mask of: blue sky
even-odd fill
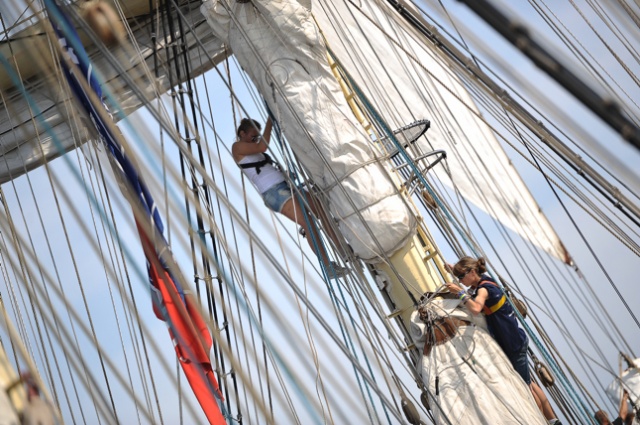
[[[589,217],[562,194],[562,198],[579,227],[580,235],[562,207],[555,200],[544,179],[508,147],[506,149],[576,262],[581,272],[586,276],[593,290],[637,354],[638,350],[638,327],[628,314],[583,241],[584,237],[609,274],[617,289],[638,318],[637,294],[634,276],[640,265],[637,255],[620,245],[616,238],[605,232]],[[571,117],[610,154],[632,170],[631,179],[627,181],[631,188],[638,188],[638,151],[583,106],[576,103],[572,96],[547,76],[537,70],[527,58],[490,29],[463,5],[458,2],[444,2],[451,14],[460,17],[487,44],[507,60],[509,70],[533,85],[537,91],[527,98],[547,110],[533,95],[547,98]],[[607,385],[612,378],[611,373],[617,373],[617,350],[621,348],[609,342],[607,332],[600,331],[591,324],[588,328],[600,346],[610,366],[599,367],[599,359],[592,363],[585,359],[598,357],[569,314],[567,306],[558,297],[558,290],[552,290],[545,276],[540,276],[543,283],[542,290],[532,287],[525,291],[526,295],[547,308],[553,303],[557,308],[557,313],[540,319],[556,344],[575,370],[580,370],[583,364],[591,364],[595,369],[595,376]],[[637,99],[638,88],[613,60],[609,59],[605,46],[590,33],[573,8],[567,3],[556,3],[551,6],[582,44],[586,51],[606,65],[612,79],[627,91],[632,99]],[[528,2],[508,3],[517,13],[516,19],[534,31],[534,36],[550,42],[555,52],[563,52],[552,33],[541,22]],[[578,281],[576,285],[561,286],[559,290],[577,305],[577,314],[588,321],[589,313],[595,311],[597,315],[604,315],[601,309],[591,301],[585,305],[577,301],[590,289]],[[564,341],[571,336],[576,336],[584,343],[585,355],[571,356]],[[606,39],[632,70],[638,65],[610,37]],[[564,322],[579,335],[561,335],[554,324],[553,320]],[[597,22],[581,2],[576,2],[593,22]],[[613,414],[617,407],[599,400]],[[510,250],[500,243],[497,250],[507,254]],[[569,57],[564,53],[557,57],[568,64]],[[618,171],[615,166],[605,164],[614,175]],[[542,300],[541,292],[548,292],[549,300]],[[629,112],[637,118],[637,106]],[[601,396],[597,387],[593,394]],[[594,151],[582,144],[587,151]],[[509,75],[503,74],[509,82]],[[518,81],[512,81],[516,88]]]
[[[72,195],[61,203],[66,229],[73,246],[75,265],[68,253],[65,233],[55,208],[56,200],[48,187],[48,178],[43,168],[17,179],[14,184],[4,184],[3,189],[16,225],[24,231],[28,228],[40,262],[53,273],[42,228],[46,229],[67,296],[77,309],[84,310],[82,292],[88,301],[98,339],[124,372],[129,368],[133,380],[137,381],[135,360],[126,331],[123,339],[127,348],[121,350],[118,335],[126,325],[126,317],[111,277],[102,269],[99,257],[78,225],[81,220],[92,229],[95,214],[81,187],[61,159],[51,164],[60,183],[59,189]],[[555,200],[544,180],[516,155],[511,156],[540,204],[596,293],[613,317],[634,350],[638,350],[638,328],[628,316],[565,213]],[[549,78],[537,72],[525,58],[488,29],[481,29],[488,43],[507,56],[512,67],[525,74],[539,89],[578,120],[611,152],[630,167],[637,167],[639,154],[589,112],[579,105]],[[282,353],[288,353],[304,338],[299,302],[262,255],[255,253],[258,282],[247,286],[252,298],[259,287],[274,304],[266,319],[269,338]],[[583,233],[610,274],[622,296],[628,300],[636,316],[640,316],[635,279],[640,263],[637,256],[627,250],[567,201]],[[252,188],[248,188],[251,224],[274,255],[294,270],[295,280],[327,318],[335,316],[326,288],[318,278],[310,274],[303,275],[299,251],[287,242],[284,255],[274,241],[289,237],[280,230],[278,235],[270,221],[279,217],[269,215]],[[130,275],[140,313],[152,339],[160,346],[162,353],[157,354],[175,368],[175,358],[165,326],[153,317],[145,284],[144,262],[135,231],[132,227],[128,206],[116,208],[124,248],[130,257]],[[539,290],[522,271],[515,279],[525,295],[538,305],[548,306],[537,311],[539,319],[569,363],[578,371],[582,359],[571,356],[565,342],[567,336],[559,332],[553,321],[565,322],[571,330],[578,328],[558,295],[558,290],[546,285]],[[230,99],[213,72],[207,79],[210,99],[215,106],[216,129],[227,147],[234,141]],[[180,413],[172,378],[161,372],[156,372],[162,407],[175,406],[163,410],[165,423],[177,423]],[[244,205],[240,197],[239,172],[224,151],[220,164],[214,164],[217,179],[222,177],[221,168],[226,170],[229,198],[234,206],[243,212]],[[616,362],[617,348],[595,326],[592,331],[609,363],[605,368],[595,366],[599,379],[606,384]],[[350,383],[354,380],[341,352],[331,353],[331,340],[312,322],[321,350]],[[580,304],[581,295],[589,291],[585,287],[566,286],[558,289],[577,305],[578,313],[589,320],[588,312],[598,310],[597,306]],[[174,225],[171,238],[176,241],[174,251],[187,277],[192,275],[188,245],[179,244],[179,225]],[[312,376],[309,358],[292,354],[287,361],[292,370],[305,376]],[[232,250],[250,275],[249,248],[245,238],[235,247],[231,241]],[[476,30],[485,26],[457,2],[448,2],[449,9],[458,13]],[[121,406],[119,414],[127,418],[134,413],[126,393],[119,391],[114,394]],[[89,165],[79,150],[67,155],[76,169],[86,170]],[[83,351],[96,376],[100,376],[99,361],[92,349]],[[504,255],[505,263],[515,263],[505,242],[496,239],[496,251]],[[132,118],[131,125],[140,131],[148,117],[140,113]],[[40,343],[34,336],[39,332],[29,329],[29,347],[36,354]],[[357,403],[358,397],[336,388],[333,397],[346,399]],[[146,135],[126,132],[133,144],[143,146]],[[362,407],[353,404],[337,408],[337,418],[353,409],[360,412]],[[302,249],[311,260],[304,267],[318,266],[303,240]],[[595,355],[585,337],[576,331],[588,355]],[[235,88],[243,99],[248,99],[235,73]],[[220,218],[230,233],[232,221],[223,213]],[[283,228],[297,236],[295,225],[285,222]],[[446,258],[453,261],[451,250],[440,241]],[[557,308],[558,315],[547,316],[549,302]],[[90,347],[87,337],[78,337],[80,347]],[[254,105],[248,112],[255,117],[261,116]],[[141,148],[143,162],[153,156]],[[56,302],[56,310],[64,316],[65,307]],[[590,42],[596,55],[601,51],[596,42]],[[100,246],[109,246],[105,237],[100,235]],[[73,218],[71,209],[80,211],[80,219]],[[82,291],[78,285],[76,275],[82,276]],[[79,398],[84,400],[87,391],[80,390]],[[175,150],[167,146],[167,153],[175,156]],[[489,219],[481,214],[481,220],[488,226]],[[46,358],[36,356],[36,362],[44,363]],[[625,85],[630,89],[637,93],[637,86]],[[547,293],[551,299],[545,300],[540,292]],[[151,357],[156,371],[158,359]],[[98,221],[96,233],[103,232]],[[208,136],[213,145],[213,135],[209,131]],[[33,188],[37,204],[30,194]],[[527,20],[532,27],[540,24]],[[614,406],[608,405],[608,411],[615,411]],[[283,325],[280,316],[290,323]],[[81,415],[76,406],[74,415]],[[524,11],[526,17],[536,16]],[[150,136],[160,138],[154,131]],[[9,296],[3,295],[7,305]]]

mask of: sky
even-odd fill
[[[96,210],[87,199],[74,174],[61,159],[51,164],[60,183],[56,195],[61,198],[64,191],[71,197],[60,202],[64,226],[56,210],[58,202],[48,187],[48,178],[43,167],[2,187],[17,225],[25,232],[29,229],[30,237],[40,254],[37,259],[52,273],[60,275],[70,301],[82,311],[85,303],[93,318],[94,331],[124,373],[136,380],[135,358],[129,349],[115,349],[119,344],[128,345],[126,331],[122,340],[117,337],[122,328],[133,329],[118,297],[116,285],[111,284],[114,279],[100,267],[100,255],[117,256],[98,220]],[[639,314],[635,278],[639,264],[637,256],[622,248],[612,236],[608,235],[581,211],[571,207],[571,212],[583,233],[579,235],[563,209],[554,199],[543,179],[517,155],[507,147],[507,151],[527,182],[543,210],[556,229],[581,270],[589,279],[594,291],[616,320],[619,327],[638,354],[638,330],[602,274],[582,238],[586,238],[606,268],[622,297],[627,299],[637,318]],[[638,162],[638,151],[621,140],[589,112],[577,104],[556,84],[536,71],[526,59],[480,22],[459,2],[445,2],[450,11],[486,37],[485,41],[507,56],[512,67],[523,74],[562,109],[570,113],[577,121],[590,123],[585,126],[606,149],[633,169]],[[588,312],[600,309],[595,305],[583,305],[581,295],[589,291],[580,280],[575,285],[552,290],[547,286],[529,286],[527,276],[514,275],[523,292],[532,302],[544,306],[536,312],[555,343],[577,371],[581,368],[581,359],[570,355],[565,340],[571,336],[560,334],[554,322],[565,322],[571,330],[578,328],[559,297],[558,291],[576,302],[578,315],[588,317]],[[300,253],[288,243],[283,253],[273,241],[287,237],[285,233],[275,234],[270,221],[278,217],[264,214],[263,207],[251,189],[247,189],[251,205],[249,214],[252,224],[280,262],[294,270],[297,282],[307,291],[315,306],[328,317],[335,315],[325,287],[318,278],[301,271]],[[256,286],[268,291],[271,299],[279,301],[270,310],[269,318],[282,327],[268,326],[271,341],[282,342],[281,351],[294,350],[298,340],[289,336],[299,334],[305,311],[294,314],[300,308],[291,288],[264,276],[278,276],[261,254],[255,254],[259,280]],[[160,356],[175,368],[165,326],[153,318],[145,284],[144,262],[131,220],[127,220],[129,210],[125,205],[115,208],[122,218],[120,230],[124,250],[129,257],[131,278],[140,312],[146,319],[150,337],[166,350]],[[229,96],[219,84],[218,77],[211,75],[208,90],[216,108],[216,129],[227,148],[234,139]],[[189,423],[189,412],[180,412],[171,377],[159,372],[156,379],[164,383],[158,386],[162,405],[177,406],[163,411],[165,423],[177,423],[181,414],[187,415],[185,423]],[[213,164],[218,173],[225,168],[235,178],[225,182],[232,205],[242,208],[238,175],[227,153],[222,152],[220,164]],[[610,364],[597,369],[598,378],[606,384],[617,354],[617,347],[595,327],[593,333],[597,340],[605,342],[599,347]],[[175,254],[181,264],[186,264],[185,275],[192,274],[189,269],[190,257],[188,245],[178,242],[181,236],[176,225],[169,237],[176,245]],[[90,164],[83,153],[78,150],[67,156],[74,169],[83,170],[88,179]],[[248,274],[251,270],[246,243],[239,243],[231,255],[239,258]],[[290,366],[302,375],[310,367],[303,355],[293,355],[287,359]],[[125,392],[116,391],[113,396],[125,406],[120,412],[125,417],[132,414]],[[330,338],[318,331],[316,321],[312,322],[323,353],[331,346]],[[510,249],[504,242],[496,240],[496,251],[504,254],[505,262],[516,261],[509,253]],[[88,348],[84,353],[90,365],[98,365],[101,360]],[[136,115],[131,120],[131,127],[143,128],[146,115]],[[339,363],[345,358],[339,353],[335,353],[337,370],[347,375],[350,369]],[[41,341],[35,340],[36,331],[31,330],[30,349],[37,354]],[[80,229],[79,222],[92,223],[98,223],[88,236]],[[100,246],[111,248],[99,253],[89,244],[92,238],[100,238]],[[303,250],[311,260],[304,262],[304,267],[318,266],[303,241]],[[357,402],[357,396],[345,394],[338,387],[334,396]],[[585,340],[581,344],[586,350],[584,357],[597,357]],[[134,144],[145,137],[159,137],[155,134],[143,135],[130,134]],[[454,260],[451,250],[441,241],[445,258]],[[234,77],[241,99],[250,97]],[[148,161],[154,156],[141,150],[141,161]],[[350,408],[337,408],[336,417],[341,418]],[[296,235],[296,227],[284,222],[284,228]],[[89,346],[88,338],[78,336],[80,346]],[[524,15],[531,19],[535,16],[518,3]],[[91,415],[75,408],[73,422],[82,414]],[[68,252],[67,237],[73,247],[74,259]],[[50,250],[56,255],[56,268],[50,260]],[[64,376],[64,356],[59,356],[60,367]],[[596,54],[602,47],[593,42],[592,51]],[[56,302],[56,310],[64,312],[66,307]],[[232,220],[224,219],[229,235]],[[261,115],[253,106],[249,113],[254,116]],[[175,155],[175,151],[167,144],[167,153]],[[45,362],[46,356],[36,356],[38,362]],[[72,211],[80,211],[80,218],[73,217]],[[488,223],[488,218],[479,213],[482,221]],[[152,357],[153,367],[158,367],[156,358]],[[110,183],[114,193],[118,192],[114,183]],[[114,195],[113,203],[123,201]],[[616,409],[609,404],[608,410],[613,413]],[[584,363],[599,364],[599,359]],[[532,27],[540,24],[526,20]],[[557,308],[555,313],[550,308],[551,303]],[[79,399],[86,397],[80,389]],[[629,89],[637,90],[637,86],[628,85]],[[549,293],[550,299],[544,299],[545,292]],[[174,211],[169,217],[175,217],[179,213]],[[57,394],[61,398],[74,396]],[[27,323],[18,326],[35,326]],[[44,228],[49,236],[44,238]],[[210,131],[207,137],[214,138]],[[356,411],[362,408],[351,406]]]
[[[573,218],[579,226],[580,234],[561,205],[556,202],[545,181],[507,146],[507,151],[544,211],[563,241],[605,308],[614,316],[616,325],[620,328],[637,354],[638,328],[615,293],[604,275],[599,269],[597,261],[602,263],[620,293],[637,317],[637,290],[634,276],[639,267],[638,256],[620,246],[615,238],[607,234],[584,212],[577,209],[563,195],[562,198]],[[539,93],[534,93],[528,98],[545,110],[545,104],[536,100],[545,97],[579,123],[597,142],[600,147],[610,153],[619,163],[608,164],[608,171],[616,173],[622,164],[632,169],[631,178],[626,181],[633,189],[638,183],[637,163],[639,158],[638,150],[623,140],[597,117],[573,99],[562,87],[540,72],[519,52],[499,37],[463,5],[456,2],[445,2],[450,14],[458,17],[478,34],[481,40],[507,58],[508,66],[501,75],[517,87],[521,87],[522,80],[536,88]],[[586,51],[607,64],[612,80],[616,81],[629,92],[631,99],[637,98],[638,87],[610,60],[604,60],[607,53],[606,47],[586,31],[585,24],[567,1],[553,4],[554,11],[573,32]],[[578,329],[573,319],[569,318],[567,304],[561,303],[557,292],[549,289],[550,299],[544,300],[540,295],[550,287],[544,283],[539,289],[531,288],[527,295],[548,307],[553,304],[557,304],[557,313],[540,318],[547,331],[556,335],[553,342],[564,346],[564,340],[577,335],[558,335],[553,321],[566,321],[570,329]],[[558,52],[562,50],[550,30],[545,30],[537,14],[531,10],[531,3],[517,2],[508,4],[517,13],[516,21],[523,23],[533,31],[537,40],[548,40]],[[576,281],[575,285],[563,286],[559,290],[577,304],[577,314],[586,318],[591,311],[603,311],[592,302],[580,305],[578,299],[590,290],[584,284]],[[594,375],[607,384],[610,372],[617,373],[617,347],[612,343],[604,343],[599,346],[614,370],[596,366]],[[585,343],[585,353],[575,357],[571,362],[576,369],[591,362],[585,359],[595,357],[595,350]],[[617,52],[634,70],[637,65],[622,48]],[[597,341],[607,341],[607,334],[589,327]],[[569,58],[566,54],[557,56],[568,64]],[[637,107],[632,106],[632,113],[637,117]],[[597,260],[587,247],[585,240],[596,255]],[[615,412],[615,406],[608,405],[609,412]],[[519,76],[521,80],[510,78],[511,73]],[[566,347],[559,349],[568,356]],[[594,22],[593,16],[587,14],[587,18]],[[587,151],[595,152],[587,146],[583,145]],[[581,2],[576,2],[580,7],[585,5]]]

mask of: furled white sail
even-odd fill
[[[450,177],[440,166],[434,169],[439,179],[450,186],[454,183],[464,197],[525,238],[566,263],[570,258],[563,245],[508,158],[487,124],[482,121],[470,95],[439,50],[407,24],[386,1],[348,2],[333,0],[316,0],[312,10],[327,41],[327,45],[389,126],[398,128],[418,119],[428,119],[432,122],[426,150],[442,149],[446,151]]]
[[[7,357],[4,347],[0,344],[0,425],[19,425],[18,413],[22,406],[24,391],[21,383],[16,386],[13,384],[18,382],[19,377],[13,368]]]
[[[246,2],[208,0],[203,3],[202,10],[215,34],[227,42],[238,61],[262,94],[280,124],[290,146],[313,179],[316,186],[327,194],[333,215],[337,218],[341,232],[349,242],[357,255],[366,261],[377,262],[382,255],[389,255],[402,246],[414,233],[415,219],[397,192],[395,185],[385,174],[367,138],[359,131],[359,127],[328,64],[325,45],[310,12],[310,3],[291,1],[274,2],[257,0]]]
[[[443,317],[448,316],[470,321],[472,325],[458,328],[457,334],[450,341],[432,348],[428,356],[423,356],[418,368],[424,383],[434,397],[429,402],[436,424],[499,424],[503,425],[530,424],[546,425],[547,423],[537,406],[529,389],[514,369],[504,353],[486,329],[486,323],[483,316],[471,316],[465,311],[455,308],[459,301],[455,300],[434,300],[431,307],[435,316]],[[419,350],[423,351],[428,328],[416,312],[412,313],[410,332]]]
[[[5,392],[0,392],[0,425],[19,425],[20,423],[17,415],[12,406],[8,397]]]
[[[432,122],[427,149],[443,149],[447,151],[452,180],[441,170],[435,170],[442,182],[455,184],[465,197],[523,236],[564,261],[570,258],[486,124],[481,121],[466,89],[430,47],[384,2],[376,1],[364,3],[359,7],[350,2],[319,0],[314,2],[313,13],[331,49],[387,123],[393,127],[400,127],[415,119],[429,118]],[[268,31],[258,31],[253,22],[242,32],[227,15],[226,22],[214,20],[222,38],[228,40],[230,26],[239,34],[234,40],[244,40],[245,35],[260,34],[256,41],[246,42],[245,56],[257,53],[275,58],[266,48],[277,46],[298,47],[297,56],[306,58],[304,65],[291,57],[275,61],[263,60],[260,68],[244,67],[264,93],[271,93],[276,99],[289,98],[290,104],[310,108],[295,119],[284,102],[266,98],[277,114],[284,118],[284,130],[298,155],[322,189],[331,189],[335,216],[348,219],[342,229],[363,259],[370,259],[377,255],[370,240],[354,241],[371,232],[351,217],[353,210],[342,191],[334,186],[334,173],[339,180],[357,169],[356,174],[369,174],[377,165],[359,167],[370,159],[366,141],[356,130],[337,86],[317,86],[314,95],[328,102],[339,102],[340,115],[323,121],[316,112],[323,109],[309,93],[303,93],[290,84],[291,92],[271,89],[271,80],[293,78],[300,75],[312,79],[329,72],[325,64],[323,45],[318,39],[315,25],[309,14],[311,2],[293,2],[284,3],[303,12],[299,21],[283,22],[276,44],[266,44]],[[0,48],[13,65],[11,51],[22,52],[15,58],[25,57],[30,60],[17,61],[15,68],[22,77],[36,75],[27,87],[42,114],[31,108],[7,75],[1,75],[7,100],[13,106],[0,105],[4,116],[0,137],[4,155],[0,163],[0,182],[7,181],[81,144],[89,137],[80,123],[71,124],[68,115],[74,113],[66,95],[53,85],[48,85],[46,94],[41,90],[48,82],[37,75],[37,69],[43,65],[25,53],[36,51],[34,45],[8,43]],[[389,201],[387,184],[342,184],[349,194],[382,187],[382,193],[374,195],[386,205],[363,213],[398,219],[380,234],[396,234],[388,241],[381,241],[385,251],[397,249],[399,240],[405,241],[405,230],[413,226],[401,205]],[[95,57],[115,93],[128,111],[138,108],[143,102],[135,93],[119,91],[128,84],[117,78],[118,72],[107,66],[104,58],[94,49]],[[211,57],[192,60],[207,66],[194,67],[194,75],[201,73],[216,62],[207,59],[222,55],[220,41],[200,26],[189,40],[190,45],[206,46]],[[321,150],[316,152],[308,143],[310,137],[318,140],[319,133],[329,143],[315,143]],[[263,7],[261,2],[243,3],[229,2],[235,8]],[[169,83],[160,75],[157,94],[166,91]],[[145,30],[134,35],[142,45],[147,45]],[[274,17],[272,22],[260,21],[257,25],[269,25],[272,30],[278,19]],[[332,161],[329,172],[319,155]],[[341,127],[340,144],[332,127]],[[145,57],[152,66],[151,49],[147,49]],[[44,121],[51,125],[52,131],[45,131]],[[478,170],[471,175],[465,173],[465,169]],[[309,74],[313,69],[320,74],[314,76]],[[57,105],[51,110],[46,102]],[[19,37],[29,41],[34,37]],[[186,10],[187,15],[198,12]]]
[[[619,406],[621,401],[622,390],[626,389],[633,404],[640,407],[640,358],[638,358],[633,361],[634,365],[622,372],[620,376],[609,385],[606,390],[606,394],[615,406]]]
[[[76,109],[75,101],[66,87],[60,81],[59,70],[51,65],[56,61],[52,56],[50,47],[42,36],[44,24],[38,23],[18,32],[11,37],[0,42],[0,55],[9,65],[0,67],[0,88],[2,95],[0,103],[0,184],[13,179],[85,143],[91,136],[83,114]],[[129,114],[142,106],[146,100],[154,98],[168,91],[171,86],[168,76],[168,60],[165,50],[159,49],[155,58],[151,30],[139,21],[132,29],[135,40],[141,47],[140,61],[132,60],[127,56],[125,61],[121,61],[127,72],[114,68],[107,57],[91,42],[85,42],[87,50],[106,82],[104,89],[112,93],[125,114]],[[185,30],[185,42],[190,60],[192,78],[210,69],[226,56],[220,40],[215,38],[205,24]],[[149,6],[147,1],[128,2],[126,10],[134,16],[144,13]],[[202,18],[199,10],[186,8],[182,11],[185,18],[195,21]],[[111,51],[116,57],[126,55],[125,48],[112,46]],[[134,92],[125,77],[133,78],[139,90]],[[9,5],[0,4],[0,14],[4,13]],[[22,81],[23,86],[18,86],[15,81]],[[28,15],[32,12],[28,8],[24,13]],[[81,31],[84,41],[88,38]]]

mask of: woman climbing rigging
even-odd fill
[[[462,257],[451,269],[454,276],[463,284],[471,288],[471,295],[467,294],[462,288],[454,283],[446,283],[447,290],[458,295],[465,307],[474,315],[481,313],[485,314],[488,327],[491,334],[506,354],[514,368],[529,387],[540,410],[551,425],[561,425],[557,418],[545,394],[539,386],[531,380],[527,360],[528,339],[526,333],[519,327],[514,310],[503,291],[492,278],[487,275],[486,262],[484,258]]]
[[[266,206],[272,210],[280,213],[302,227],[311,248],[318,256],[331,278],[338,278],[343,276],[350,270],[328,259],[326,251],[320,242],[319,234],[314,224],[312,215],[316,216],[321,221],[326,232],[337,248],[341,249],[341,245],[323,210],[308,192],[304,191],[298,196],[294,196],[294,192],[283,173],[276,167],[267,153],[272,129],[272,122],[270,118],[266,122],[264,134],[260,134],[261,126],[258,121],[248,118],[243,118],[237,130],[237,140],[232,146],[232,152],[233,158],[262,196]],[[302,207],[301,199],[306,201],[304,210]]]

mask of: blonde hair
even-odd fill
[[[487,272],[486,264],[486,260],[482,257],[475,259],[469,256],[465,256],[460,259],[454,266],[452,271],[454,276],[459,276],[464,274],[472,270],[476,270],[479,276],[480,275]]]

